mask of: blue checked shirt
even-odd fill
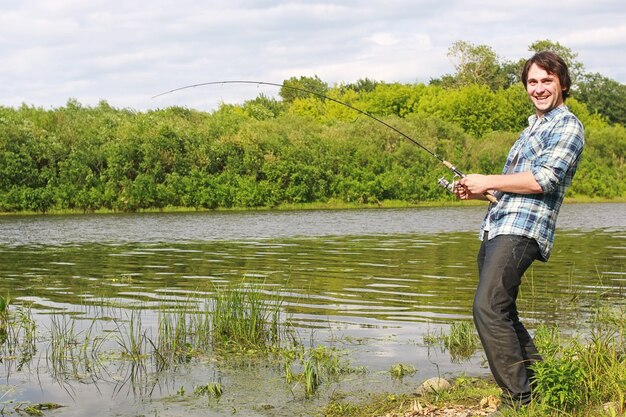
[[[491,204],[481,228],[480,239],[487,230],[489,239],[499,235],[508,234],[524,236],[535,239],[538,243],[544,261],[548,260],[552,247],[557,218],[566,190],[575,174],[584,144],[584,130],[582,124],[569,110],[566,106],[562,105],[547,113],[540,119],[535,115],[529,117],[529,127],[524,130],[511,149],[503,170],[503,174],[509,174],[530,171],[543,190],[541,194],[520,194],[501,192],[496,193],[499,200],[498,204]]]

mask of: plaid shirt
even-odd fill
[[[522,194],[497,192],[499,203],[490,205],[481,229],[480,238],[482,239],[486,230],[490,239],[498,235],[509,234],[533,238],[538,242],[543,260],[547,261],[551,252],[558,213],[567,188],[570,184],[575,173],[584,145],[584,132],[582,123],[563,105],[552,110],[540,119],[535,115],[529,117],[529,127],[524,130],[511,149],[503,170],[503,174],[509,174],[530,171],[543,190],[541,194]]]

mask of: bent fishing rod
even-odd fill
[[[457,178],[464,178],[466,175],[458,169],[451,163],[447,161],[408,135],[391,125],[369,113],[337,99],[330,97],[320,93],[299,87],[270,82],[246,80],[226,80],[224,81],[218,81],[199,83],[185,86],[166,91],[158,94],[152,97],[153,99],[159,97],[183,90],[212,85],[241,84],[265,85],[289,89],[316,96],[331,101],[349,108],[363,115],[372,119],[397,133],[417,146],[438,160],[454,174],[452,182],[448,181],[445,177],[441,177],[438,181],[438,185],[444,188],[454,194],[455,182]],[[490,202],[494,203],[498,202],[497,198],[489,192],[482,193]]]

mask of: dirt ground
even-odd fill
[[[475,406],[459,405],[434,406],[416,399],[413,403],[410,409],[401,413],[389,413],[382,417],[473,417],[486,416],[495,411],[500,402],[498,398],[494,396],[490,396],[482,399],[479,404]]]

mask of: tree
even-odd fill
[[[263,120],[276,117],[285,109],[284,103],[260,93],[259,96],[252,100],[246,101],[243,106],[247,114],[258,120]]]
[[[507,85],[507,80],[505,75],[502,70],[500,59],[492,48],[486,45],[479,45],[477,46],[465,41],[457,41],[449,48],[447,56],[451,58],[455,63],[456,74],[452,78],[455,87],[459,87],[466,86],[471,84],[486,85],[492,90],[496,90]]]
[[[301,76],[300,78],[292,77],[289,79],[284,81],[279,93],[284,102],[291,103],[298,98],[304,98],[311,97],[311,93],[318,96],[320,95],[325,96],[329,90],[329,86],[317,76],[311,77]]]
[[[356,92],[371,92],[375,90],[378,85],[383,84],[381,82],[367,78],[363,79],[359,79],[354,83],[350,83],[345,85],[341,87],[342,91],[348,90],[348,89],[352,90]]]
[[[591,74],[584,74],[575,93],[575,97],[586,104],[589,110],[604,116],[612,123],[619,123],[626,126],[626,85],[620,83],[614,80],[597,73]]]
[[[533,52],[550,51],[554,52],[564,60],[568,67],[573,85],[577,84],[584,72],[584,65],[577,60],[578,54],[574,52],[569,48],[562,45],[558,42],[554,42],[547,40],[538,40],[529,46],[529,51]]]

